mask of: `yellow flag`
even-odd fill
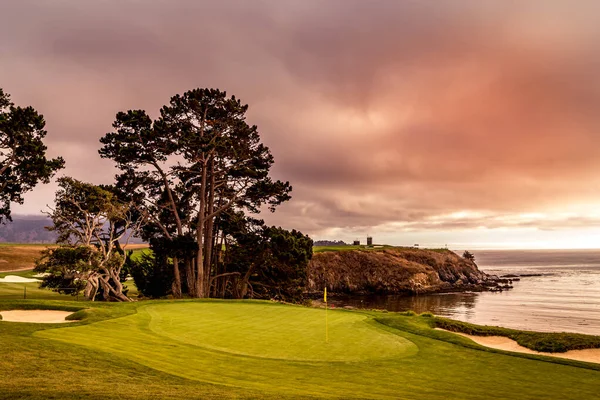
[[[327,300],[327,289],[325,286],[324,291],[324,301],[326,304]]]

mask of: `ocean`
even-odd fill
[[[513,289],[498,293],[489,292],[475,293],[456,293],[414,296],[356,296],[334,299],[333,304],[337,306],[348,305],[361,308],[375,308],[396,311],[414,310],[419,313],[429,311],[436,315],[483,325],[493,325],[525,330],[556,332],[573,332],[600,335],[600,250],[482,250],[473,252],[477,264],[483,272],[498,275],[537,275],[523,277],[513,283]]]

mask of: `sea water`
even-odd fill
[[[497,275],[536,275],[534,276],[521,276],[519,281],[513,281],[513,289],[503,292],[457,293],[411,296],[355,296],[333,299],[334,306],[350,305],[356,307],[386,309],[390,311],[400,311],[413,310],[419,313],[428,311],[437,315],[482,325],[493,325],[526,330],[557,332],[573,332],[600,335],[600,250],[501,250],[485,251],[473,251],[479,268],[486,273]]]

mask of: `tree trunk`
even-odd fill
[[[210,292],[209,281],[210,281],[211,267],[213,264],[212,252],[213,248],[214,232],[214,218],[212,215],[214,210],[215,192],[214,158],[211,158],[210,163],[210,184],[207,203],[207,215],[210,216],[208,221],[206,221],[205,247],[204,258],[204,267],[206,279],[205,280],[205,293],[209,296]]]
[[[111,278],[101,277],[98,282],[102,285],[104,291],[104,295],[106,299],[113,299],[120,302],[130,302],[133,301],[121,292],[123,287],[119,280],[112,279],[116,287],[111,286],[109,282]]]
[[[197,297],[196,287],[195,262],[196,260],[192,258],[187,258],[185,261],[186,283],[187,284],[188,294],[191,297]]]
[[[84,290],[84,297],[88,299],[90,301],[95,301],[95,298],[98,291],[99,286],[98,282],[98,278],[93,276],[89,276],[87,280],[86,288]]]
[[[223,267],[224,265],[223,272],[227,272],[227,265],[229,261],[229,255],[228,250],[229,248],[226,236],[223,232],[223,243],[225,248],[223,256]],[[229,284],[229,279],[226,279],[223,283],[221,298],[225,298],[228,282]]]
[[[253,263],[249,268],[240,283],[239,292],[239,298],[242,299],[247,295],[249,285],[249,281],[252,274],[255,268],[255,264]]]
[[[172,192],[167,175],[163,171],[155,161],[152,165],[158,170],[162,177],[168,197],[172,212],[176,222],[177,228],[177,232],[179,236],[183,235],[183,228],[182,224],[177,207]],[[180,298],[182,292],[180,271],[178,266],[177,261],[174,260],[174,281],[172,287],[172,292],[176,298]]]
[[[241,274],[238,272],[233,272],[229,273],[225,273],[217,275],[211,278],[210,281],[211,286],[212,286],[214,281],[214,287],[216,288],[218,284],[218,278],[226,278],[223,280],[226,280],[230,278],[228,277],[234,276],[239,277]]]
[[[181,278],[179,268],[179,261],[176,256],[173,258],[174,278],[172,286],[172,293],[175,298],[181,298],[182,296]]]
[[[179,268],[177,261],[174,260],[174,266],[173,268],[174,278],[172,286],[172,292],[174,297],[177,298],[182,298],[182,293],[181,276]]]
[[[206,213],[206,194],[207,174],[206,161],[204,161],[202,165],[202,176],[200,192],[200,203],[198,213],[198,219],[196,232],[197,238],[198,250],[196,258],[197,277],[196,286],[196,293],[197,297],[204,298],[205,296],[205,279],[206,279],[203,260],[204,260],[204,256],[203,252],[204,248],[204,237],[206,221],[205,219]]]

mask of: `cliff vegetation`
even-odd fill
[[[344,251],[315,251],[308,268],[308,291],[319,291],[326,287],[333,293],[380,294],[414,294],[470,290],[477,291],[507,289],[510,282],[480,271],[473,260],[466,259],[449,250],[443,249],[434,250],[411,248],[396,248],[387,246],[380,248],[349,249]]]

